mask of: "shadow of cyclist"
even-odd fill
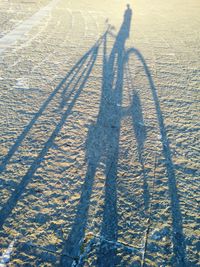
[[[101,234],[106,240],[117,241],[118,232],[117,199],[116,185],[118,160],[119,154],[119,143],[120,129],[121,113],[122,95],[124,75],[125,42],[129,36],[130,27],[131,23],[132,11],[128,5],[124,15],[124,19],[110,54],[111,55],[107,56],[107,37],[104,38],[103,57],[103,68],[102,89],[99,112],[97,119],[96,124],[90,126],[87,139],[86,155],[87,163],[87,171],[85,177],[85,181],[83,185],[80,200],[78,206],[75,220],[70,233],[66,242],[63,254],[67,254],[77,258],[80,247],[80,241],[84,238],[93,184],[97,168],[102,161],[105,165],[105,195],[102,227],[101,228]],[[97,262],[98,266],[114,266],[117,262],[116,251],[114,250],[105,251],[101,245]],[[68,257],[62,255],[61,262],[61,266],[71,266],[72,260]]]

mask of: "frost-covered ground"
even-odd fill
[[[0,266],[111,266],[198,266],[200,245],[199,240],[199,207],[200,147],[199,143],[200,125],[199,61],[200,57],[199,35],[200,19],[200,2],[196,0],[171,0],[167,1],[153,0],[131,0],[129,10],[124,0],[81,0],[7,1],[0,1],[0,160]]]
[[[5,35],[21,23],[27,18],[34,14],[40,8],[46,5],[49,1],[50,0],[37,0],[39,1],[33,0],[24,1],[18,0],[1,0],[0,3],[0,37],[2,37]]]

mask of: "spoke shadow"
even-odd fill
[[[32,120],[25,130],[20,136],[18,141],[22,141],[30,129],[42,113],[58,91],[64,83],[68,81],[65,91],[65,98],[61,98],[62,107],[66,107],[60,119],[51,135],[30,167],[27,172],[22,178],[20,182],[12,193],[10,197],[4,205],[0,212],[0,230],[3,226],[3,225],[12,212],[12,211],[21,197],[26,188],[26,187],[44,159],[46,154],[53,144],[56,137],[62,128],[71,112],[87,81],[95,63],[98,53],[100,44],[104,35],[97,42],[77,63],[72,69],[61,83],[54,91],[51,95],[43,105],[37,114]],[[11,154],[9,154],[9,158],[15,151],[19,145],[17,142],[11,150]],[[66,90],[70,90],[67,96],[66,94]]]

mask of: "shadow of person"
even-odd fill
[[[132,9],[131,9],[129,4],[127,4],[127,8],[124,14],[124,24],[123,22],[124,26],[125,34],[127,35],[126,38],[129,38],[130,30],[132,15]]]
[[[119,139],[120,133],[121,111],[124,71],[125,42],[129,36],[131,22],[132,12],[129,5],[124,14],[124,19],[116,38],[113,47],[109,56],[107,56],[107,37],[104,38],[103,53],[103,66],[102,89],[99,111],[96,123],[90,126],[86,143],[86,148],[87,170],[82,188],[80,200],[77,209],[76,217],[67,240],[66,239],[63,255],[72,255],[75,259],[78,255],[80,250],[80,241],[84,239],[87,222],[88,213],[94,180],[99,163],[105,163],[105,195],[103,211],[103,221],[101,227],[101,235],[105,241],[117,241],[118,233],[117,198],[116,179],[117,181],[117,169],[119,153]],[[97,266],[115,266],[119,261],[115,249],[111,249],[105,250],[105,246],[100,246],[97,262]],[[62,255],[60,263],[61,266],[71,266],[72,260],[68,257]]]

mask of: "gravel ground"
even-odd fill
[[[31,0],[24,1],[18,0],[1,0],[0,5],[0,36],[1,38],[13,29],[27,18],[34,14],[36,12],[42,7],[46,5],[49,1],[49,0],[42,0],[37,1]]]
[[[199,221],[200,133],[199,54],[200,1],[196,0],[171,0],[167,1],[151,0],[129,1],[130,8],[125,0],[99,1],[85,0],[69,1],[65,0],[53,1],[18,1],[0,1],[0,52],[0,215],[0,266],[109,266],[200,266],[199,253]]]

